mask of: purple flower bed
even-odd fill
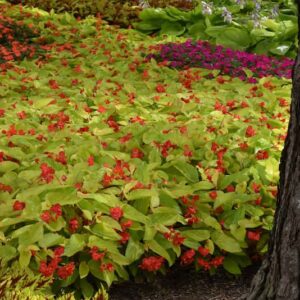
[[[218,45],[213,45],[206,41],[201,41],[193,42],[192,40],[188,40],[184,43],[169,43],[161,46],[160,53],[156,54],[151,54],[146,57],[149,59],[153,58],[160,62],[169,62],[168,67],[183,69],[181,68],[198,67],[213,70],[220,70],[222,75],[229,75],[233,77],[238,77],[242,80],[254,83],[258,81],[254,78],[260,78],[268,76],[284,77],[290,79],[292,75],[292,69],[294,62],[294,60],[287,58],[278,59],[273,57],[269,57],[265,55],[260,55],[234,50]],[[253,72],[253,77],[248,77],[244,70],[246,67]]]

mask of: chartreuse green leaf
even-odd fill
[[[144,241],[151,240],[153,239],[157,232],[156,228],[152,226],[149,226],[145,225],[145,228]]]
[[[150,241],[147,241],[144,245],[154,252],[159,255],[163,257],[168,261],[170,267],[173,263],[173,261],[170,256],[168,252],[154,239]]]
[[[70,276],[66,279],[61,281],[61,287],[67,287],[74,283],[78,277],[79,276],[78,269],[75,268],[75,269],[72,275]]]
[[[9,161],[4,161],[0,163],[0,173],[6,173],[14,170],[19,168],[19,164]]]
[[[20,253],[19,260],[19,264],[22,269],[27,268],[29,264],[32,256],[31,251],[28,249],[23,249],[18,252]]]
[[[52,192],[48,193],[45,197],[45,200],[52,204],[58,203],[58,202],[62,205],[70,205],[77,204],[81,199],[76,196],[76,193],[74,188],[69,188],[59,192]]]
[[[191,182],[197,182],[199,179],[198,172],[196,168],[189,164],[183,161],[176,161],[173,165],[175,168]]]
[[[210,190],[214,188],[214,184],[208,181],[200,181],[200,182],[193,184],[192,187],[194,191],[202,190],[206,191],[204,190]]]
[[[80,234],[72,234],[70,238],[66,243],[64,254],[64,256],[70,257],[77,253],[77,252],[82,251],[86,244],[86,238],[84,235]]]
[[[193,240],[198,242],[206,240],[210,238],[210,232],[207,230],[197,229],[193,229],[195,230],[187,230],[181,231],[181,235],[185,237]]]
[[[43,239],[44,229],[43,224],[39,222],[39,223],[24,226],[16,230],[12,233],[12,238],[18,238],[19,242],[19,244],[24,246],[33,244]]]
[[[81,261],[79,267],[79,275],[81,279],[86,277],[89,273],[89,267],[86,261]]]
[[[244,241],[246,236],[246,231],[245,227],[241,226],[237,226],[236,224],[231,224],[230,227],[230,233],[231,233],[233,237],[239,241]]]
[[[221,231],[213,231],[211,234],[211,238],[214,243],[221,249],[226,251],[230,253],[238,253],[242,252],[242,250],[238,242],[233,238]]]
[[[118,243],[113,241],[107,240],[102,239],[94,235],[89,236],[88,247],[92,248],[94,246],[98,247],[101,250],[109,250],[110,253],[114,253],[119,254],[118,245]]]
[[[121,237],[112,227],[108,226],[104,223],[101,222],[93,226],[91,229],[92,232],[102,238],[112,240],[116,240],[116,241],[121,239]]]
[[[131,220],[140,222],[145,224],[149,222],[149,218],[137,210],[133,207],[129,205],[125,205],[123,206],[124,216],[127,218]]]
[[[241,270],[238,264],[234,258],[230,256],[226,256],[224,260],[223,265],[224,269],[228,271],[228,272],[232,274],[237,275],[241,274]]]
[[[127,246],[126,250],[125,255],[129,260],[131,262],[133,262],[137,260],[142,256],[144,252],[144,248],[142,243],[139,242],[134,240],[131,238],[128,243]]]
[[[81,279],[80,282],[80,288],[82,292],[84,297],[86,298],[84,299],[89,299],[94,295],[94,291],[95,292],[93,287],[92,284],[89,283],[88,280],[84,279]]]
[[[0,245],[0,258],[4,260],[4,262],[6,262],[12,259],[17,256],[17,251],[15,247],[8,245]]]
[[[110,253],[109,256],[112,260],[113,261],[119,265],[122,266],[129,265],[131,262],[129,258],[120,254],[114,253]]]
[[[39,245],[44,248],[46,248],[61,244],[63,244],[65,239],[64,237],[58,234],[54,233],[46,233],[45,235],[44,233],[43,239],[39,241]]]

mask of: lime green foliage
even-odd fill
[[[51,292],[51,279],[44,278],[40,276],[34,275],[27,272],[18,268],[11,268],[7,269],[2,267],[0,270],[0,298],[4,300],[50,300],[54,299],[61,300],[74,300],[76,299],[73,293],[69,293],[59,297],[54,298],[53,294]],[[98,291],[92,299],[97,300],[108,300],[108,294],[103,288]]]
[[[208,40],[214,43],[240,50],[245,50],[260,54],[276,55],[281,56],[283,55],[294,58],[296,56],[297,42],[297,11],[293,1],[288,1],[287,5],[281,1],[269,2],[271,1],[262,1],[262,8],[260,12],[266,19],[261,21],[261,27],[255,27],[255,23],[250,19],[250,13],[253,12],[253,1],[247,1],[247,6],[242,7],[229,1],[214,1],[216,8],[211,16],[203,12],[202,6],[198,5],[195,9],[188,11],[181,10],[174,7],[158,8],[150,8],[146,9],[139,15],[141,22],[135,24],[135,28],[145,33],[156,33],[188,37],[191,37],[195,39]],[[226,6],[233,16],[233,21],[230,23],[224,21],[222,6]],[[270,18],[271,10],[275,4],[280,4],[279,15],[275,20]]]
[[[125,1],[113,0],[48,0],[28,0],[22,1],[16,0],[18,1],[10,1],[13,3],[21,3],[24,5],[36,7],[50,12],[52,9],[56,12],[66,12],[71,13],[77,16],[84,17],[91,15],[95,15],[100,14],[102,18],[115,24],[118,24],[124,26],[128,26],[132,22],[137,20],[138,13],[142,10],[138,5],[138,1],[136,0]]]
[[[80,22],[68,14],[59,15],[40,12],[41,16],[36,16],[30,20],[40,31],[43,38],[53,42],[45,47],[48,52],[44,59],[1,65],[0,84],[0,131],[0,258],[7,264],[35,274],[53,275],[52,291],[56,293],[76,291],[89,299],[104,283],[107,288],[114,282],[127,280],[132,276],[143,276],[151,271],[164,271],[179,260],[183,263],[194,262],[196,267],[216,271],[216,267],[224,262],[224,269],[239,275],[240,268],[250,263],[250,258],[266,252],[268,235],[272,226],[278,177],[278,163],[287,125],[291,80],[263,78],[255,86],[212,72],[213,80],[203,79],[210,71],[202,69],[172,70],[154,61],[147,62],[143,59],[157,41],[132,30],[119,30],[92,16]],[[18,8],[11,8],[5,13],[16,18],[20,17]],[[195,252],[192,260],[186,254]]]

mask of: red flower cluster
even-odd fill
[[[50,209],[43,212],[40,216],[40,217],[45,223],[49,223],[53,221],[55,222],[58,218],[58,217],[62,216],[62,209],[60,204],[54,204],[56,205],[52,205]]]
[[[218,266],[222,265],[224,260],[224,256],[218,256],[212,259],[213,260],[208,261],[200,257],[199,257],[197,261],[198,265],[204,268],[204,270],[209,270],[213,267],[217,268]]]
[[[111,116],[107,119],[106,123],[107,123],[109,127],[114,129],[114,132],[118,132],[119,131],[119,127],[118,123],[114,120],[113,116]]]
[[[260,240],[261,235],[260,230],[255,230],[257,231],[247,231],[247,237],[249,240],[258,241]]]
[[[26,203],[21,201],[16,200],[13,204],[13,210],[15,211],[19,211],[24,209],[26,205]]]
[[[71,262],[63,266],[59,267],[58,267],[57,271],[57,275],[58,275],[60,279],[65,280],[70,276],[72,275],[75,269],[75,265],[74,262]]]
[[[100,266],[100,271],[103,271],[101,272],[105,271],[112,272],[114,271],[114,267],[112,263],[102,263]]]
[[[66,264],[63,266],[58,266],[62,259],[61,258],[61,257],[64,252],[64,247],[57,247],[54,251],[54,256],[48,264],[47,261],[41,261],[40,264],[39,271],[42,275],[46,277],[50,277],[54,275],[55,271],[57,271],[57,274],[59,278],[64,280],[68,278],[68,277],[72,275],[75,269],[75,265],[74,262],[70,262]]]
[[[252,126],[248,126],[246,130],[246,137],[252,137],[256,135],[256,131],[255,130]]]
[[[114,207],[110,209],[110,214],[112,218],[118,221],[123,215],[123,211],[122,208],[118,207]]]
[[[195,254],[196,256],[196,251],[193,249],[192,249],[185,251],[181,257],[180,256],[181,263],[182,265],[186,265],[191,264],[194,260]]]
[[[146,270],[150,272],[153,272],[159,270],[162,266],[164,262],[164,258],[163,257],[151,256],[150,257],[144,258],[139,266],[141,269]]]
[[[2,183],[0,183],[0,191],[2,191],[10,193],[13,191],[12,187],[8,185],[6,185]]]
[[[5,62],[16,60],[20,60],[26,57],[32,58],[35,54],[36,50],[40,48],[36,43],[34,44],[30,43],[32,38],[38,36],[38,32],[37,29],[33,29],[28,25],[24,24],[24,20],[17,21],[9,17],[4,15],[5,5],[2,5],[0,13],[0,63]]]
[[[129,164],[126,162],[121,161],[123,160],[116,160],[116,163],[113,169],[112,170],[112,175],[105,173],[102,179],[102,185],[105,187],[109,186],[112,182],[114,179],[119,180],[124,180],[126,181],[130,180],[130,176],[129,178],[125,173],[125,171],[126,169],[129,173]]]
[[[215,200],[217,197],[218,196],[217,191],[212,191],[209,193],[209,197],[213,200]]]
[[[269,155],[267,151],[265,150],[259,150],[256,155],[256,157],[259,161],[260,160],[268,159]]]
[[[47,182],[45,183],[49,183],[52,182],[54,178],[55,170],[51,167],[46,164],[48,163],[42,163],[40,167],[41,171],[41,173],[40,177],[45,181]]]
[[[105,252],[99,252],[99,248],[95,246],[89,251],[91,252],[89,252],[92,258],[92,260],[97,261],[102,260],[105,256]]]
[[[133,148],[131,152],[131,158],[138,158],[142,159],[144,155],[144,153],[138,148]]]
[[[160,149],[161,153],[162,156],[166,158],[169,154],[168,151],[171,149],[176,149],[177,147],[177,145],[173,144],[172,143],[170,140],[167,140],[165,143],[161,144],[157,142],[154,142],[158,149]]]
[[[176,231],[172,228],[171,227],[170,232],[164,233],[164,236],[167,240],[172,241],[173,245],[178,246],[179,246],[184,243],[185,238],[186,237],[184,237],[180,234],[181,233]]]
[[[71,233],[73,233],[77,231],[79,227],[79,222],[77,218],[75,217],[73,218],[69,221],[69,229]]]

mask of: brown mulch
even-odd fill
[[[207,272],[202,271],[196,272],[191,269],[175,269],[171,271],[164,277],[160,277],[151,283],[136,283],[130,282],[112,286],[110,290],[110,300],[237,300],[248,292],[252,279],[259,267],[259,265],[255,265],[243,270],[243,274],[238,277],[232,276],[222,271],[211,277]]]

